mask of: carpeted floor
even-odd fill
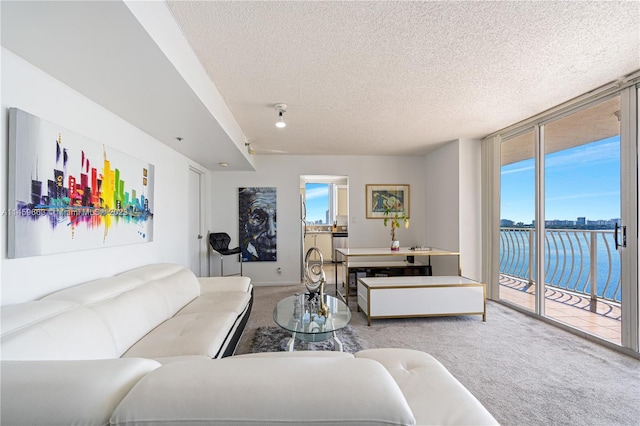
[[[502,425],[592,425],[597,426],[630,425],[640,426],[640,361],[587,340],[491,301],[487,302],[487,322],[483,323],[480,316],[375,320],[369,328],[363,313],[357,312],[354,300],[350,305],[353,316],[350,324],[363,348],[400,347],[421,350],[434,356],[481,401]],[[253,311],[236,353],[250,353],[255,331],[261,326],[275,326],[272,316],[273,308],[280,299],[303,290],[301,286],[256,287]],[[334,287],[329,287],[327,293],[334,294]]]

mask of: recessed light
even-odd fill
[[[228,167],[229,164],[226,162],[220,162],[218,163],[220,167]]]

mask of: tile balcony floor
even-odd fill
[[[590,299],[584,296],[547,287],[545,294],[545,312],[546,316],[581,330],[619,345],[621,344],[621,310],[619,305],[599,299],[594,313],[590,308]],[[504,275],[500,275],[500,298],[532,311],[535,309],[534,285],[525,290],[528,282]]]

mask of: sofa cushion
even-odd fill
[[[225,277],[200,277],[198,278],[201,288],[201,294],[205,294],[211,292],[223,292],[230,291],[251,292],[252,287],[250,278],[245,276],[227,276]]]
[[[165,263],[148,265],[124,272],[118,275],[119,277],[134,278],[139,279],[152,286],[162,295],[169,310],[169,316],[173,316],[177,312],[185,305],[200,295],[200,284],[193,272],[181,265]]]
[[[0,385],[1,401],[0,416],[4,425],[105,425],[121,400],[144,375],[161,365],[150,359],[123,359],[82,361],[2,361],[1,365],[2,373]]]
[[[115,297],[120,294],[131,290],[141,285],[143,281],[137,278],[116,276],[112,277],[102,278],[90,281],[61,290],[44,297],[40,300],[62,300],[71,301],[83,305],[91,304]]]
[[[117,276],[96,280],[63,290],[48,296],[42,300],[69,300],[82,304],[87,308],[95,312],[103,321],[111,333],[111,338],[116,347],[118,358],[134,344],[151,330],[172,316],[172,304],[167,302],[165,294],[157,288],[156,281],[148,282],[143,282],[139,278],[123,276]]]
[[[400,387],[415,416],[417,424],[450,425],[468,425],[472,426],[489,425],[499,424],[480,402],[456,379],[449,373],[443,365],[430,355],[420,351],[405,349],[370,349],[358,352],[354,355],[358,359],[367,359],[374,360],[380,363],[388,370]]]
[[[131,391],[116,409],[111,419],[112,425],[178,425],[294,425],[298,424],[321,425],[398,425],[415,424],[412,413],[395,381],[379,363],[370,360],[338,357],[289,357],[241,358],[230,357],[218,360],[183,362],[165,365],[144,377]]]
[[[154,264],[133,269],[112,277],[95,280],[59,291],[44,298],[44,300],[70,300],[86,306],[100,317],[111,333],[111,338],[116,348],[116,356],[120,356],[150,331],[174,315],[186,304],[190,302],[199,295],[199,282],[193,273],[180,265],[170,264]]]
[[[218,292],[205,294],[197,298],[188,304],[175,315],[181,315],[206,312],[230,312],[238,316],[245,310],[251,299],[251,294],[243,292]]]
[[[111,332],[100,317],[93,311],[85,307],[69,301],[43,300],[1,307],[2,332],[1,336],[2,360],[60,360],[117,358],[119,354],[112,338]]]
[[[101,317],[109,329],[118,352],[119,357],[152,330],[172,316],[171,311],[162,294],[151,284],[146,283],[136,288],[112,298],[88,305],[86,306]]]
[[[232,330],[237,319],[238,315],[231,312],[225,313],[198,313],[179,315],[169,319],[154,329],[129,349],[123,356],[128,357],[138,357],[155,358],[188,355],[205,355],[211,358],[216,357],[228,334]]]

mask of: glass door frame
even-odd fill
[[[626,231],[626,245],[621,252],[622,308],[622,346],[640,354],[640,289],[639,274],[640,254],[638,249],[640,216],[638,212],[639,206],[639,182],[638,165],[640,158],[639,146],[640,140],[638,129],[640,125],[640,112],[638,106],[638,102],[640,91],[640,84],[621,90],[621,118],[621,188],[622,200],[621,209],[622,225]],[[630,284],[625,286],[625,282]]]
[[[545,157],[544,134],[545,125],[614,97],[620,96],[620,116],[621,174],[620,178],[622,227],[626,227],[626,247],[621,249],[622,311],[622,330],[621,341],[623,350],[631,350],[636,357],[640,350],[640,285],[638,281],[638,267],[640,260],[638,249],[638,233],[640,218],[638,212],[639,189],[638,184],[639,141],[638,126],[640,119],[640,110],[637,105],[640,94],[640,84],[629,84],[624,88],[616,87],[602,93],[564,107],[557,108],[547,114],[528,120],[520,126],[514,126],[504,133],[486,138],[488,145],[493,143],[499,154],[492,159],[500,158],[500,146],[517,135],[534,129],[535,143],[535,199],[536,241],[535,266],[536,270],[535,315],[553,321],[545,316],[545,291],[544,280],[545,262],[544,249],[545,245],[544,162]],[[491,261],[496,265],[499,261],[498,256],[493,255]],[[493,198],[499,209],[500,194],[497,199]],[[501,166],[499,161],[494,166],[498,171]]]

